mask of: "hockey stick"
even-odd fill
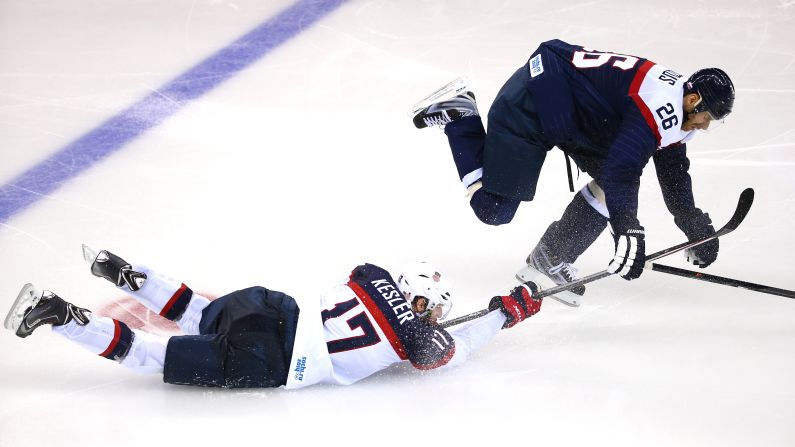
[[[713,239],[721,237],[733,231],[740,225],[747,215],[753,203],[754,195],[754,190],[751,188],[746,188],[740,195],[737,206],[732,216],[726,224],[711,236],[698,240],[685,242],[677,245],[654,253],[646,257],[646,264],[647,266],[654,261],[661,258],[669,255],[704,243]],[[584,277],[576,281],[540,291],[535,297],[541,298],[555,294],[582,285],[604,278],[613,274],[604,269],[603,271]],[[481,317],[489,312],[488,308],[473,313],[456,318],[440,324],[444,328],[452,326]]]
[[[659,272],[671,274],[687,278],[700,280],[754,291],[764,293],[795,299],[795,291],[789,290],[728,278],[678,268],[661,264],[651,263],[651,270]]]

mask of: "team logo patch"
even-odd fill
[[[544,69],[540,53],[530,60],[529,64],[530,66],[530,71],[531,77],[535,77],[543,73]]]
[[[299,381],[303,381],[304,377],[304,373],[306,369],[306,357],[302,357],[297,359],[295,368],[294,369],[294,376],[295,380]]]

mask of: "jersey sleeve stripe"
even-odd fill
[[[399,338],[391,326],[388,320],[378,306],[361,286],[354,281],[349,281],[347,285],[351,288],[368,310],[371,315],[375,318],[378,325],[384,333],[393,348],[399,357],[403,360],[409,359]]]
[[[651,111],[639,95],[640,87],[647,73],[655,64],[652,62],[647,60],[639,68],[633,79],[629,89],[629,95],[633,100],[644,118],[647,124],[654,134],[658,147],[661,143],[661,136],[653,115]]]

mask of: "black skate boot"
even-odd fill
[[[469,116],[479,116],[474,93],[467,91],[452,98],[433,103],[417,112],[414,116],[413,121],[416,128],[423,128],[431,126],[444,126],[453,121]]]
[[[565,262],[548,246],[542,241],[539,242],[526,259],[526,263],[553,281],[556,285],[560,285],[572,282],[578,280],[576,268],[571,264]],[[577,295],[584,296],[586,286],[582,285],[569,289],[571,292]]]
[[[594,208],[583,194],[587,193],[592,196],[591,188],[599,188],[594,181],[574,196],[560,220],[550,224],[539,242],[526,259],[526,267],[517,273],[517,278],[521,281],[533,280],[544,288],[548,288],[578,280],[576,268],[572,265],[593,243],[607,226],[607,218]],[[577,306],[585,292],[585,286],[581,285],[560,293],[553,297],[569,305]],[[592,197],[591,201],[597,201]]]
[[[65,301],[50,291],[39,291],[31,284],[26,284],[22,289],[7,316],[4,323],[5,328],[14,332],[17,336],[24,338],[33,333],[35,329],[42,325],[49,324],[55,326],[61,326],[74,320],[80,325],[86,325],[89,321],[88,315],[90,311],[73,305]]]
[[[106,250],[102,250],[97,254],[92,249],[83,244],[83,256],[85,260],[91,264],[91,273],[95,276],[106,279],[118,287],[122,288],[126,286],[132,291],[137,291],[142,287],[147,278],[146,273],[134,271],[131,265],[118,256],[111,253]]]

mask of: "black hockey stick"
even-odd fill
[[[737,206],[734,213],[727,223],[714,234],[712,236],[694,241],[685,242],[677,245],[654,253],[646,257],[647,265],[653,261],[669,255],[704,243],[711,240],[725,235],[733,231],[740,225],[747,215],[753,203],[754,195],[754,190],[751,188],[746,188],[740,195]],[[604,278],[613,274],[606,270],[582,278],[576,281],[540,291],[535,297],[541,298],[553,295],[560,292]],[[489,309],[485,309],[441,323],[441,327],[445,328],[478,318],[488,313]]]
[[[795,291],[789,290],[728,278],[718,276],[695,271],[687,270],[661,264],[651,263],[651,270],[659,272],[671,274],[687,278],[700,280],[754,291],[764,293],[795,299]]]

